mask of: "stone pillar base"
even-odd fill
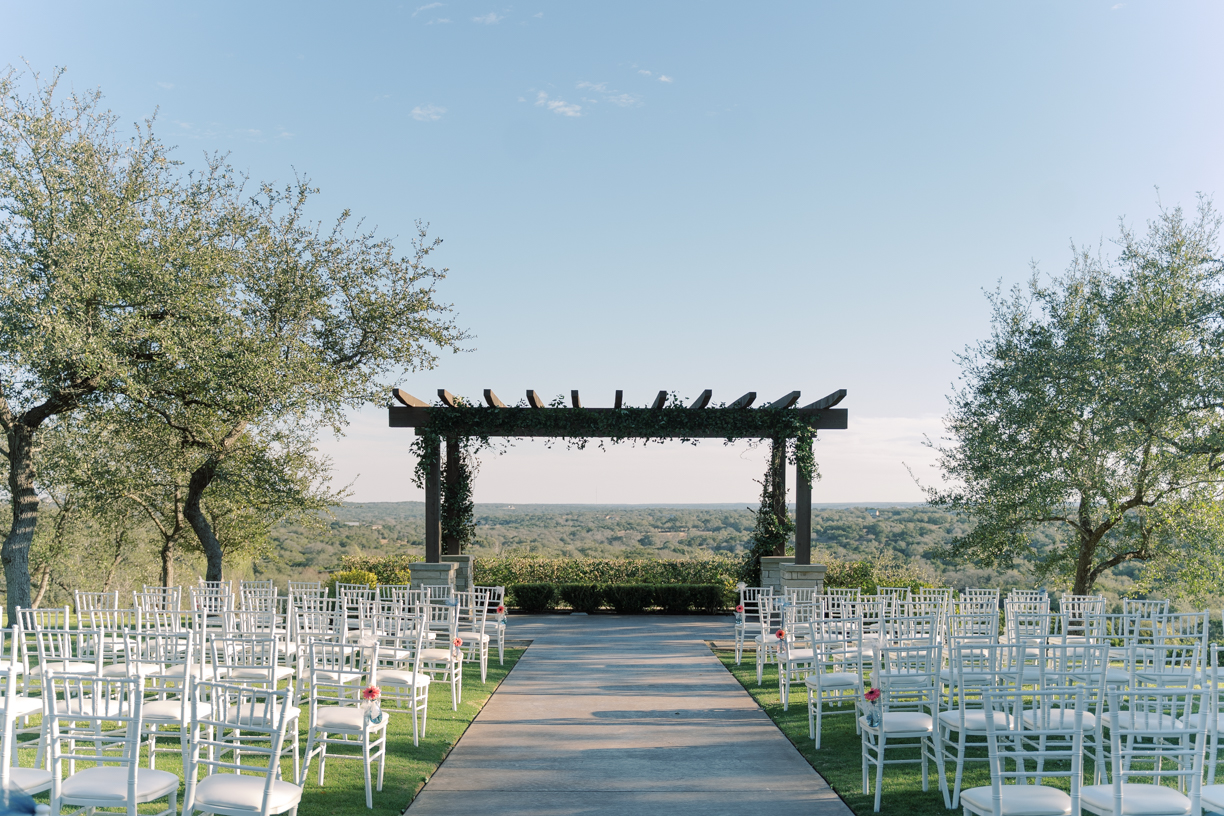
[[[813,564],[809,565],[801,565],[793,564],[785,564],[780,567],[780,580],[782,591],[794,589],[814,589],[815,594],[823,594],[824,586],[824,580],[827,569],[826,565]]]
[[[761,565],[761,587],[772,587],[775,595],[782,593],[781,568],[785,565],[794,565],[795,555],[787,556],[764,556],[760,559]]]
[[[415,562],[409,565],[410,573],[410,583],[412,587],[449,585],[454,587],[457,564],[445,562],[439,563]]]
[[[473,585],[473,555],[441,555],[441,563],[452,563],[456,565],[453,582],[455,590],[459,592],[465,592],[471,590]]]

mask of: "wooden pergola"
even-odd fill
[[[847,396],[844,388],[803,407],[797,407],[801,393],[796,390],[776,401],[754,409],[757,393],[750,392],[724,407],[709,408],[713,391],[705,390],[686,410],[702,413],[685,416],[686,422],[656,422],[664,417],[658,412],[677,410],[667,406],[668,392],[660,391],[650,408],[623,407],[623,391],[617,389],[613,408],[583,408],[577,389],[571,392],[571,406],[551,407],[533,390],[526,390],[528,407],[508,406],[489,389],[484,390],[485,406],[465,406],[445,389],[437,392],[442,405],[431,405],[397,388],[391,394],[399,404],[388,407],[390,428],[413,428],[419,437],[439,412],[446,412],[446,454],[448,463],[458,459],[460,437],[632,438],[673,439],[722,438],[774,438],[775,417],[764,412],[784,411],[814,431],[847,429],[848,411],[835,407]],[[443,552],[441,451],[435,448],[425,480],[425,562],[440,563]],[[800,474],[796,464],[795,517],[795,564],[811,564],[811,483]],[[729,423],[715,422],[717,412],[736,412]],[[781,468],[779,488],[785,496],[785,468]],[[458,555],[458,542],[447,542],[452,555]],[[640,432],[644,426],[651,426],[650,434]],[[565,412],[563,418],[550,412]],[[728,433],[728,423],[736,428]]]

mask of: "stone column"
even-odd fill
[[[780,580],[782,591],[794,589],[814,589],[816,594],[823,594],[825,574],[827,570],[827,565],[811,564],[782,564],[780,568]]]
[[[415,562],[409,565],[410,573],[410,585],[414,588],[425,586],[455,585],[455,573],[458,566],[452,562],[431,563],[425,562]]]
[[[783,565],[793,565],[796,557],[792,556],[761,556],[761,587],[772,587],[775,595],[782,592],[781,570]]]
[[[456,591],[463,592],[471,590],[474,582],[473,569],[473,556],[465,554],[459,555],[441,555],[441,563],[452,563],[456,565],[453,582]]]

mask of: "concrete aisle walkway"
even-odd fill
[[[849,816],[849,810],[718,661],[702,640],[728,638],[729,617],[512,616],[509,621],[511,638],[533,638],[532,645],[407,811],[410,816],[437,814],[493,814],[501,816],[569,814],[662,814],[682,816],[823,814]]]

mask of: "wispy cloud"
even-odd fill
[[[411,112],[412,117],[418,121],[438,121],[445,113],[447,108],[436,106],[432,105],[418,106],[414,107]]]
[[[581,117],[581,105],[568,103],[563,100],[550,98],[548,94],[539,90],[535,104],[539,106],[545,107],[549,110],[560,115],[570,117]]]
[[[633,107],[641,104],[640,97],[634,94],[626,93],[622,93],[609,96],[605,99],[610,103],[622,107]]]
[[[639,74],[647,76],[652,76],[652,72],[648,70],[643,69],[639,69],[638,72]]]
[[[477,23],[489,25],[495,24],[506,18],[505,17],[494,12],[489,12],[488,14],[472,18],[472,21]]]
[[[160,81],[155,84],[164,89],[169,90],[174,89],[174,84],[169,82],[164,82]]]
[[[1118,3],[1110,7],[1112,11],[1116,11],[1121,9],[1125,7],[1127,3]]]
[[[658,78],[659,82],[670,83],[674,82],[673,78],[669,77],[670,76],[660,74]]]
[[[594,83],[582,81],[576,84],[577,89],[588,89],[597,92],[603,93],[608,92],[608,89],[606,83]]]
[[[588,81],[580,81],[575,87],[580,90],[586,90],[603,95],[604,101],[622,107],[633,107],[641,104],[641,97],[635,94],[622,92],[616,89],[610,88],[606,82],[593,83]],[[595,102],[595,100],[584,97],[585,101]]]
[[[427,22],[426,25],[441,24],[447,24],[453,22],[448,18],[434,18]]]
[[[535,18],[541,18],[545,17],[543,12],[539,12],[535,14],[532,16]]]
[[[416,16],[423,11],[443,7],[445,4],[441,2],[432,2],[418,7],[417,7],[411,16],[415,17]]]

